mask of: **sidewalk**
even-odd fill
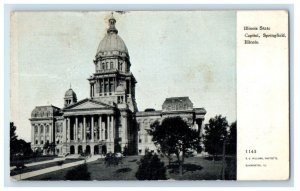
[[[60,170],[71,167],[76,166],[82,164],[84,164],[85,161],[83,160],[79,161],[78,161],[71,163],[64,164],[60,166],[56,166],[43,169],[35,171],[25,173],[16,175],[9,177],[14,181],[23,180],[29,178],[40,175],[47,173],[53,172],[59,170]],[[93,156],[91,157],[86,159],[86,161],[87,163],[95,161],[99,158],[101,158],[101,156]],[[51,160],[52,163],[55,160]],[[58,159],[57,161],[59,161]],[[36,163],[35,165],[37,165]],[[63,159],[64,161],[64,158]]]
[[[63,158],[55,158],[51,160],[42,161],[38,162],[36,162],[25,164],[26,167],[34,166],[37,165],[49,163],[59,161],[65,160],[65,157],[61,157]],[[11,165],[10,170],[14,170],[12,169],[16,168],[16,166],[12,166]]]

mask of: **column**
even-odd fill
[[[124,142],[126,144],[128,140],[127,139],[127,117],[126,115],[123,119],[123,126],[122,124],[123,132],[122,130],[123,134],[124,140],[121,141]]]
[[[91,87],[92,93],[92,97],[94,97],[94,84],[92,84]]]
[[[111,93],[110,80],[109,76],[108,79],[108,93]]]
[[[102,140],[106,140],[105,137],[105,132],[106,126],[105,122],[102,122],[102,126],[101,124],[102,128]]]
[[[72,132],[73,136],[73,139],[71,140],[76,141],[75,134],[75,127],[76,129],[75,124],[74,122],[72,126],[73,130],[73,134]]]
[[[102,119],[101,115],[99,115],[98,122],[98,128],[99,132],[98,130],[99,136],[99,140],[103,140],[102,137]]]
[[[77,143],[78,139],[78,117],[76,117],[75,120],[75,140]]]
[[[35,125],[32,124],[31,129],[31,145],[34,145],[35,144],[35,140],[34,131]]]
[[[91,141],[94,142],[94,118],[95,117],[91,116]]]
[[[71,129],[70,122],[70,118],[67,118],[67,124],[68,122],[67,129],[68,133],[66,134],[68,135],[67,137],[67,139],[68,137],[67,142],[70,143],[71,135]]]
[[[93,85],[93,98],[95,95],[95,91],[96,93],[95,89],[96,85],[96,81]]]
[[[112,114],[111,118],[111,122],[112,136],[112,140],[114,140],[116,136],[115,129],[115,124],[114,117]]]
[[[129,90],[129,94],[131,94],[131,80],[129,80],[129,88],[128,86]]]
[[[90,83],[90,97],[94,97],[93,96],[92,88],[93,90],[92,86],[92,83]]]
[[[111,116],[107,115],[107,130],[108,136],[108,140],[111,141],[111,140],[110,137],[111,139],[110,135],[111,131],[110,133],[110,117]]]
[[[46,124],[44,124],[43,127],[43,132],[44,144],[46,143]]]
[[[63,127],[63,143],[66,143],[66,139],[67,141],[66,137],[67,133],[66,135],[67,131],[66,133],[67,126],[66,128],[67,125],[67,121],[66,118],[64,118]]]
[[[83,120],[83,140],[85,143],[86,139],[86,118],[84,115]]]
[[[105,88],[105,83],[104,78],[102,78],[102,82],[103,86],[102,87],[102,92],[104,96],[105,90],[104,92]]]
[[[114,93],[116,89],[116,77],[114,77]]]
[[[37,132],[38,140],[38,144],[40,144],[40,125],[36,126],[38,127],[38,134]]]
[[[52,143],[54,141],[53,136],[53,128],[55,127],[53,123],[51,124],[53,125],[49,124],[49,129],[50,127],[49,131],[50,135],[49,133],[49,143]]]

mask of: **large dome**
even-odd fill
[[[105,36],[101,41],[98,47],[97,52],[97,56],[100,52],[100,54],[105,53],[116,51],[118,51],[121,53],[126,53],[128,56],[128,50],[124,42],[118,34],[114,33],[109,33],[105,35]]]
[[[118,31],[115,27],[116,20],[112,17],[109,20],[109,28],[107,29],[107,33],[100,43],[97,50],[96,57],[101,56],[106,56],[113,55],[117,54],[121,56],[127,56],[128,58],[128,50],[124,42],[120,36],[118,35]]]

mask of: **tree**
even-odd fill
[[[153,137],[152,140],[155,144],[159,146],[160,151],[170,158],[171,154],[175,154],[177,158],[180,174],[182,175],[184,160],[188,150],[195,150],[199,147],[200,143],[200,139],[199,134],[196,130],[190,128],[186,122],[180,117],[170,117],[163,120],[161,124],[157,121],[152,124],[149,133]]]
[[[13,122],[10,122],[10,156],[13,157],[13,155],[17,153],[18,152],[17,139],[18,135],[17,137],[15,130],[16,132],[16,125],[15,127]]]
[[[227,131],[228,123],[226,119],[226,117],[222,117],[221,115],[218,115],[213,118],[210,119],[208,124],[206,124],[204,130],[205,130],[204,139],[203,144],[204,142],[205,149],[209,154],[213,155],[213,160],[217,154],[222,154],[223,150],[223,144],[227,135]]]
[[[108,167],[112,166],[116,166],[123,163],[122,162],[123,157],[121,156],[119,157],[115,154],[117,153],[108,153],[107,155],[106,153],[105,160],[104,158],[106,166]]]
[[[229,132],[227,140],[227,146],[226,150],[228,154],[236,154],[237,138],[237,125],[236,121],[234,122],[230,125]]]
[[[30,143],[27,142],[22,139],[18,139],[18,135],[17,137],[15,130],[16,132],[16,127],[12,121],[10,124],[10,157],[12,160],[15,156],[16,157],[19,159],[23,157],[24,156],[29,156],[33,153],[31,147]]]
[[[153,155],[151,152],[148,152],[141,160],[139,165],[138,170],[135,175],[138,180],[166,180],[166,169],[163,162],[162,162],[156,154]]]

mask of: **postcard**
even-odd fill
[[[288,10],[265,11],[211,10],[207,11],[44,11],[37,12],[23,11],[11,11],[10,26],[10,175],[11,181],[104,180],[196,180],[288,180],[290,175],[289,138],[289,28]]]

